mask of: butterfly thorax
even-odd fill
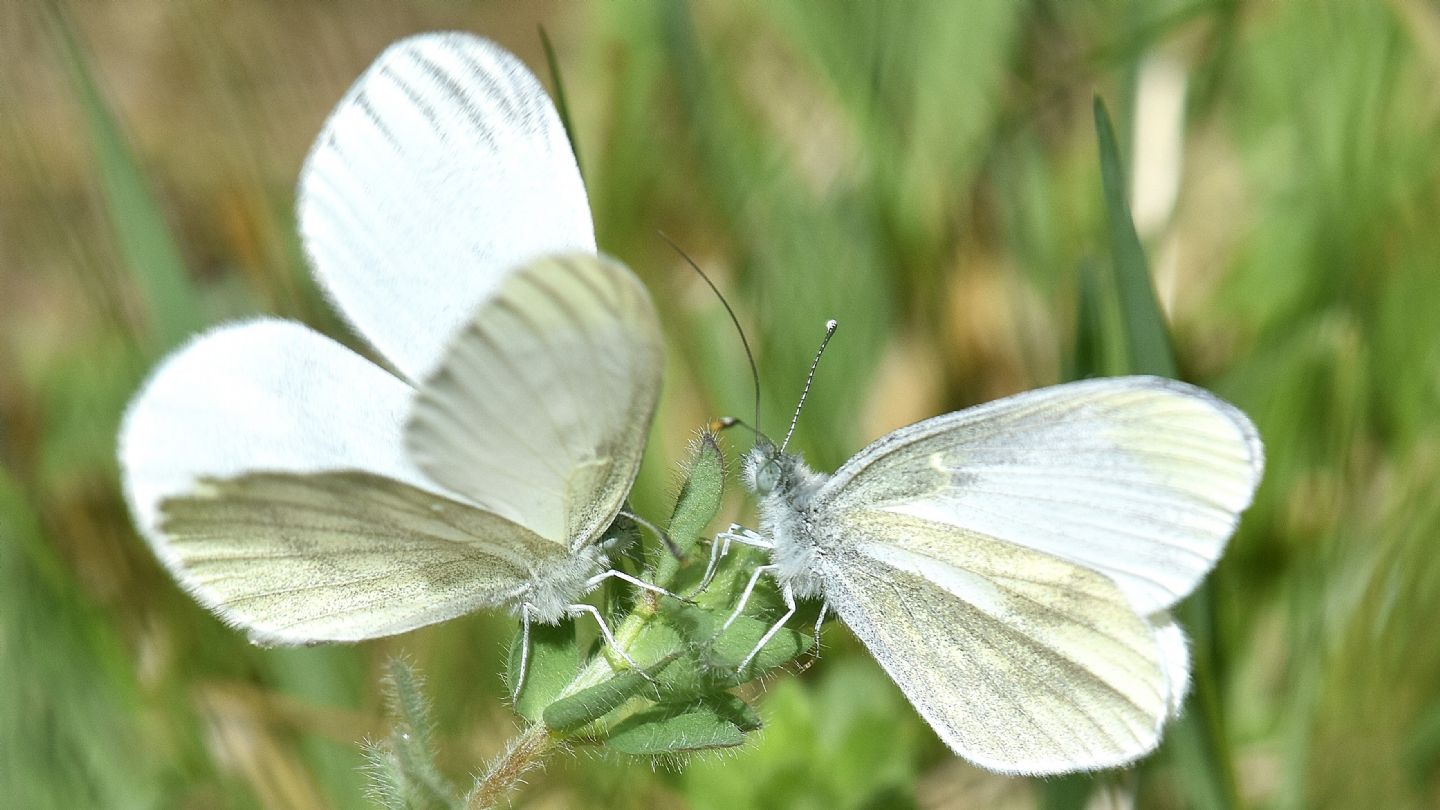
[[[529,603],[531,616],[537,621],[547,624],[558,624],[568,615],[565,608],[581,599],[586,593],[588,580],[609,567],[605,552],[599,545],[589,545],[574,552],[548,560],[532,568],[530,581],[515,604],[517,614],[522,603]]]
[[[759,496],[760,531],[775,544],[771,554],[773,564],[778,566],[778,579],[792,586],[797,597],[805,598],[820,596],[822,591],[818,562],[828,551],[816,543],[812,522],[812,503],[829,476],[812,470],[799,455],[779,452],[772,447],[758,447],[747,456],[744,464],[745,484]]]

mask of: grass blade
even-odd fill
[[[553,97],[558,114],[565,129],[580,175],[584,179],[584,169],[576,133],[572,122],[563,80],[555,50],[549,37],[543,26],[538,26],[538,32],[545,55],[548,69],[551,75],[554,87]]]
[[[1208,578],[1176,610],[1192,639],[1192,675],[1194,684],[1186,714],[1169,729],[1167,746],[1179,768],[1190,806],[1226,810],[1238,804],[1234,774],[1227,748],[1219,690],[1217,660],[1219,648],[1212,583]],[[1115,289],[1128,356],[1127,373],[1142,373],[1177,378],[1178,369],[1166,323],[1152,284],[1147,263],[1125,199],[1125,183],[1113,126],[1103,101],[1097,96],[1093,101],[1102,180],[1115,274]]]
[[[174,237],[115,116],[106,104],[73,31],[57,5],[47,4],[55,44],[82,109],[94,150],[103,200],[126,268],[139,289],[149,327],[153,350],[178,345],[201,324],[198,295],[189,277]]]
[[[1097,95],[1094,100],[1094,113],[1099,149],[1102,184],[1107,215],[1118,299],[1121,310],[1130,364],[1130,372],[1176,377],[1177,371],[1168,331],[1152,284],[1143,250],[1125,198],[1125,183],[1112,123],[1102,100]]]

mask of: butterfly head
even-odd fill
[[[746,487],[752,492],[762,497],[770,494],[780,488],[785,476],[783,462],[785,454],[781,453],[776,446],[768,441],[761,441],[746,455],[743,468]]]
[[[786,452],[767,440],[762,439],[745,457],[742,467],[743,479],[747,489],[764,500],[775,496],[791,501],[803,500],[824,481],[824,476],[812,470],[798,454]]]

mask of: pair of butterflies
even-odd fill
[[[352,87],[325,125],[300,177],[299,222],[312,265],[341,311],[389,364],[393,374],[296,323],[264,319],[213,330],[172,355],[149,380],[127,413],[119,447],[126,491],[137,523],[169,571],[202,603],[264,645],[353,641],[398,633],[483,608],[505,607],[553,623],[608,569],[606,535],[635,478],[659,391],[662,348],[655,308],[636,276],[596,253],[586,194],[560,120],[539,82],[516,58],[486,40],[448,32],[419,36],[391,45]],[[760,536],[786,598],[822,597],[868,647],[942,739],[963,757],[1000,772],[1048,774],[1125,764],[1153,749],[1189,682],[1185,639],[1165,611],[1192,590],[1218,557],[1261,476],[1261,443],[1245,415],[1200,389],[1154,377],[1095,380],[1043,389],[918,423],[877,440],[830,477],[810,471],[798,457],[762,443],[745,459],[746,482],[760,498]]]

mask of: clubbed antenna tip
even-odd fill
[[[825,334],[810,368],[803,390],[784,440],[780,446],[780,452],[784,452],[797,426],[799,416],[811,387],[821,358],[828,343],[838,327],[838,321],[831,319],[826,322]]]

